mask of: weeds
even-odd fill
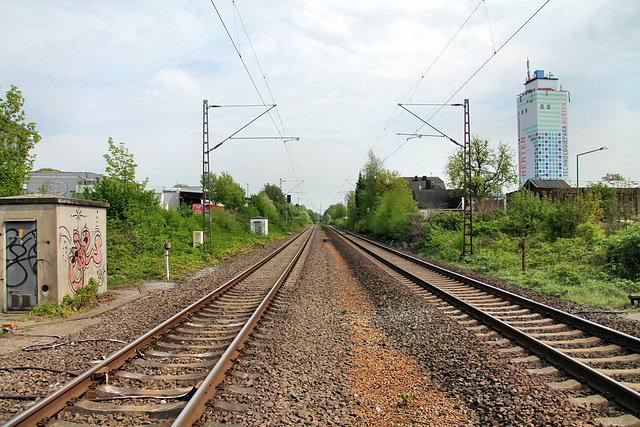
[[[397,395],[403,401],[398,405],[405,406],[409,405],[412,401],[412,399],[410,393],[404,392]]]
[[[51,303],[47,303],[34,307],[26,318],[44,317],[49,318],[66,318],[76,311],[83,311],[88,310],[96,305],[98,298],[98,284],[94,279],[90,279],[88,284],[78,290],[75,295],[65,295],[59,304]]]

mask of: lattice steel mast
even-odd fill
[[[471,186],[472,182],[471,169],[471,138],[470,129],[469,106],[469,99],[464,99],[464,143],[463,147],[464,177],[463,187],[465,195],[465,202],[463,208],[463,249],[461,257],[473,254],[473,238],[472,233],[473,211],[473,203],[471,195]]]

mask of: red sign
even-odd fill
[[[199,203],[194,203],[192,206],[195,214],[203,214],[203,204]],[[206,211],[209,212],[210,210],[210,204],[207,204],[206,207]]]

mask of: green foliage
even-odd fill
[[[39,317],[56,318],[66,318],[70,316],[73,312],[67,305],[60,305],[53,303],[46,303],[32,308],[27,318]]]
[[[228,172],[222,172],[220,176],[214,174],[210,174],[209,179],[211,201],[215,204],[221,204],[229,209],[237,209],[245,204],[245,190],[237,183],[236,183]],[[205,180],[201,177],[201,183]]]
[[[327,222],[337,223],[339,221],[343,221],[347,214],[347,209],[343,203],[339,203],[329,206],[325,211],[325,216],[330,216],[331,220]]]
[[[105,171],[109,177],[125,182],[135,182],[135,169],[137,165],[134,161],[133,154],[130,153],[121,141],[117,146],[110,136],[108,139],[108,153],[103,155],[107,164],[105,168]]]
[[[514,154],[507,144],[500,141],[495,149],[491,147],[488,140],[476,136],[471,139],[470,147],[471,181],[468,186],[473,199],[478,199],[486,197],[493,193],[502,193],[503,187],[507,184],[516,184],[517,176],[515,171]],[[455,153],[451,154],[445,167],[445,171],[453,188],[464,190],[464,173],[465,165],[463,149],[459,148]]]
[[[382,161],[376,157],[373,151],[369,151],[367,161],[359,176],[355,191],[347,194],[347,206],[343,208],[342,204],[338,205],[337,217],[331,212],[332,218],[343,218],[343,213],[347,216],[346,220],[340,220],[340,224],[357,231],[375,234],[378,238],[400,240],[406,241],[412,238],[419,227],[417,219],[420,215],[415,202],[411,193],[407,188],[405,180],[399,176],[398,172],[384,169]]]
[[[65,295],[60,304],[48,303],[33,307],[28,317],[37,317],[37,316],[53,318],[67,318],[74,312],[87,310],[96,305],[98,298],[98,284],[92,277],[87,284],[78,290],[75,295]]]
[[[447,230],[437,226],[433,226],[427,223],[422,238],[417,242],[412,245],[413,249],[418,255],[442,260],[449,262],[457,261],[462,250],[462,234],[458,232]]]
[[[601,201],[592,193],[584,193],[576,200],[568,200],[552,204],[546,216],[544,227],[544,231],[547,237],[551,240],[558,238],[571,238],[577,236],[579,224],[598,223],[602,217]]]
[[[209,256],[204,253],[201,248],[193,248],[193,231],[202,230],[202,217],[186,209],[174,210],[166,210],[157,205],[144,209],[144,218],[134,211],[127,211],[132,216],[122,221],[113,218],[107,219],[107,262],[109,287],[134,283],[151,278],[159,279],[164,276],[163,257],[164,239],[171,243],[170,258],[170,270],[173,277],[194,269],[210,260]]]
[[[566,299],[577,303],[612,309],[624,308],[628,306],[627,294],[640,292],[640,224],[629,225],[627,230],[607,238],[600,222],[601,200],[597,192],[587,192],[576,200],[567,200],[553,204],[545,198],[540,198],[525,191],[519,191],[508,201],[506,218],[502,213],[486,213],[474,215],[474,255],[458,259],[462,249],[461,215],[442,212],[430,215],[424,225],[422,237],[411,246],[420,255],[452,263],[474,271],[500,278],[522,287]],[[521,269],[521,250],[518,245],[522,238],[526,236],[526,272]]]
[[[398,396],[402,401],[401,404],[402,406],[406,406],[410,404],[412,401],[412,399],[410,393],[405,392],[398,394]]]
[[[576,233],[578,237],[582,237],[587,245],[591,246],[599,244],[603,242],[605,238],[605,234],[603,230],[599,224],[589,223],[583,223],[578,225],[576,229]]]
[[[107,210],[107,219],[124,222],[129,226],[144,222],[154,209],[158,207],[158,203],[152,190],[145,190],[146,183],[135,183],[135,170],[136,166],[133,157],[123,143],[116,145],[111,137],[107,140],[109,153],[104,155],[107,165],[105,170],[109,175],[103,177],[91,187],[84,190],[83,197],[87,199],[106,202],[110,205]]]
[[[552,207],[545,220],[544,230],[546,234],[550,239],[563,238],[569,238],[575,236],[577,227],[580,223],[582,214],[579,207],[576,203],[566,202],[553,204]]]
[[[637,186],[631,179],[625,178],[622,174],[618,173],[607,173],[603,178],[602,176],[602,181],[606,182],[611,186],[619,188],[629,188]]]
[[[394,188],[387,191],[382,195],[379,206],[375,210],[371,223],[372,230],[376,236],[399,240],[404,240],[408,235],[411,217],[416,218],[420,216],[417,206],[410,192],[406,187],[402,188]]]
[[[284,195],[282,191],[278,186],[267,183],[264,187],[263,191],[266,195],[269,198],[275,203],[281,205],[285,205],[285,199]]]
[[[636,281],[640,281],[640,223],[631,224],[626,230],[620,232],[616,235],[609,238],[607,245],[607,260],[610,270],[622,278]]]
[[[84,189],[83,198],[110,203],[107,212],[107,218],[127,222],[130,226],[144,221],[149,212],[158,206],[158,202],[152,190],[145,190],[143,185],[133,182],[122,181],[116,178],[110,177],[103,177],[90,189]]]
[[[546,219],[551,209],[551,204],[546,197],[540,197],[523,188],[514,193],[507,201],[507,210],[508,220],[505,225],[511,233],[524,237],[528,236],[540,230]]]
[[[455,231],[462,230],[463,221],[463,217],[462,213],[458,212],[452,212],[440,211],[432,213],[428,218],[427,222],[429,225],[442,228],[449,231]]]
[[[28,154],[41,139],[33,122],[25,123],[24,101],[21,91],[15,86],[11,84],[11,89],[6,92],[6,100],[0,99],[0,197],[13,196],[22,194],[23,188],[33,164],[35,156]]]

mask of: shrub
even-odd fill
[[[607,246],[607,260],[610,270],[622,278],[632,280],[640,280],[640,223],[636,223],[631,225],[626,229],[613,236],[610,237]]]
[[[506,225],[509,232],[515,235],[523,237],[529,236],[540,229],[544,223],[551,209],[551,205],[546,197],[541,198],[521,187],[521,190],[515,193],[508,199],[507,206],[508,223]]]
[[[582,213],[578,204],[569,202],[557,203],[553,205],[550,211],[547,215],[544,225],[544,231],[547,237],[551,240],[559,238],[570,238],[575,236],[578,225],[582,222]]]
[[[410,192],[406,188],[391,189],[384,193],[378,206],[375,211],[371,222],[372,230],[377,236],[391,239],[404,240],[408,234],[410,222],[410,218],[420,216],[419,212]]]
[[[443,228],[441,229],[452,231],[457,231],[462,229],[463,217],[461,213],[457,212],[452,212],[438,211],[430,214],[426,221],[433,226]]]
[[[60,304],[50,303],[43,304],[39,306],[33,307],[30,313],[29,317],[42,316],[53,318],[64,318],[68,317],[75,311],[90,309],[97,303],[98,293],[98,284],[92,277],[87,284],[78,290],[75,295],[65,295]]]

